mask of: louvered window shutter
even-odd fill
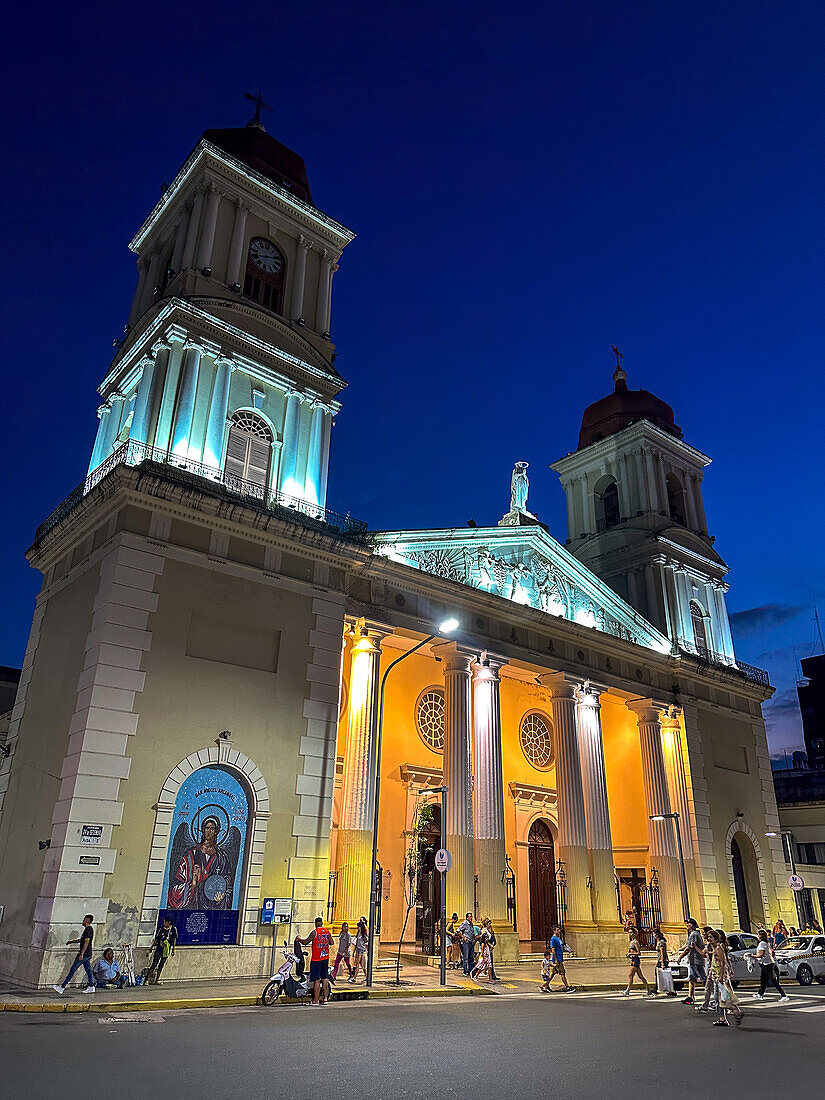
[[[246,476],[249,481],[259,485],[265,486],[267,482],[267,476],[269,464],[269,458],[271,451],[271,444],[266,440],[252,437],[249,441],[249,451],[248,466]]]
[[[245,467],[248,436],[233,427],[229,433],[225,469],[226,473],[232,475],[243,478],[245,474]]]

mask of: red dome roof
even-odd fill
[[[619,367],[614,373],[614,392],[587,407],[583,416],[578,445],[578,451],[599,440],[614,434],[631,424],[644,419],[677,438],[682,438],[682,430],[675,424],[674,411],[668,404],[646,390],[631,390],[627,387],[625,371]]]
[[[251,123],[244,127],[221,129],[211,129],[204,132],[201,139],[217,146],[274,182],[285,187],[299,198],[313,205],[305,164],[302,157],[289,149],[267,133],[260,124]]]

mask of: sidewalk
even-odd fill
[[[122,990],[99,990],[94,994],[82,994],[80,984],[61,996],[51,989],[26,992],[0,988],[0,1011],[47,1012],[115,1012],[251,1006],[258,1004],[267,978],[196,981],[165,980],[160,986],[127,987]],[[380,970],[370,991],[361,983],[354,985],[340,978],[331,999],[366,999],[491,995],[537,992],[539,983],[539,967],[534,964],[498,964],[497,971],[500,981],[494,984],[477,983],[455,971],[447,971],[447,987],[440,987],[438,970],[422,963],[402,961],[401,985],[396,985],[394,970]],[[567,960],[567,980],[579,990],[592,992],[624,989],[627,977],[627,963]],[[653,981],[653,968],[651,963],[645,975]],[[292,1003],[281,999],[276,1008]]]

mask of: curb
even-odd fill
[[[255,1006],[261,1004],[260,996],[238,996],[237,997],[179,998],[160,1001],[76,1002],[0,1002],[0,1011],[12,1012],[89,1013],[119,1013],[135,1011],[169,1011],[173,1010]],[[491,991],[480,988],[463,988],[449,987],[442,989],[395,989],[364,991],[358,1000],[379,1000],[401,998],[439,998],[455,996],[480,996],[494,995]],[[301,1004],[298,1000],[285,999],[270,1007],[283,1007],[290,1004]]]

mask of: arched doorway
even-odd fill
[[[531,826],[528,837],[530,910],[531,940],[547,942],[552,935],[552,930],[557,921],[556,878],[556,863],[553,837],[549,822],[539,818]]]
[[[751,932],[758,923],[764,923],[765,918],[763,908],[757,855],[753,844],[747,835],[740,830],[730,840],[730,852],[736,910],[741,930]]]
[[[435,803],[427,805],[428,817],[418,835],[418,855],[420,872],[416,911],[416,938],[421,944],[422,954],[432,956],[440,950],[440,942],[438,936],[438,924],[441,908],[441,875],[435,869],[435,854],[441,846],[441,807]],[[460,914],[463,921],[464,914]]]

